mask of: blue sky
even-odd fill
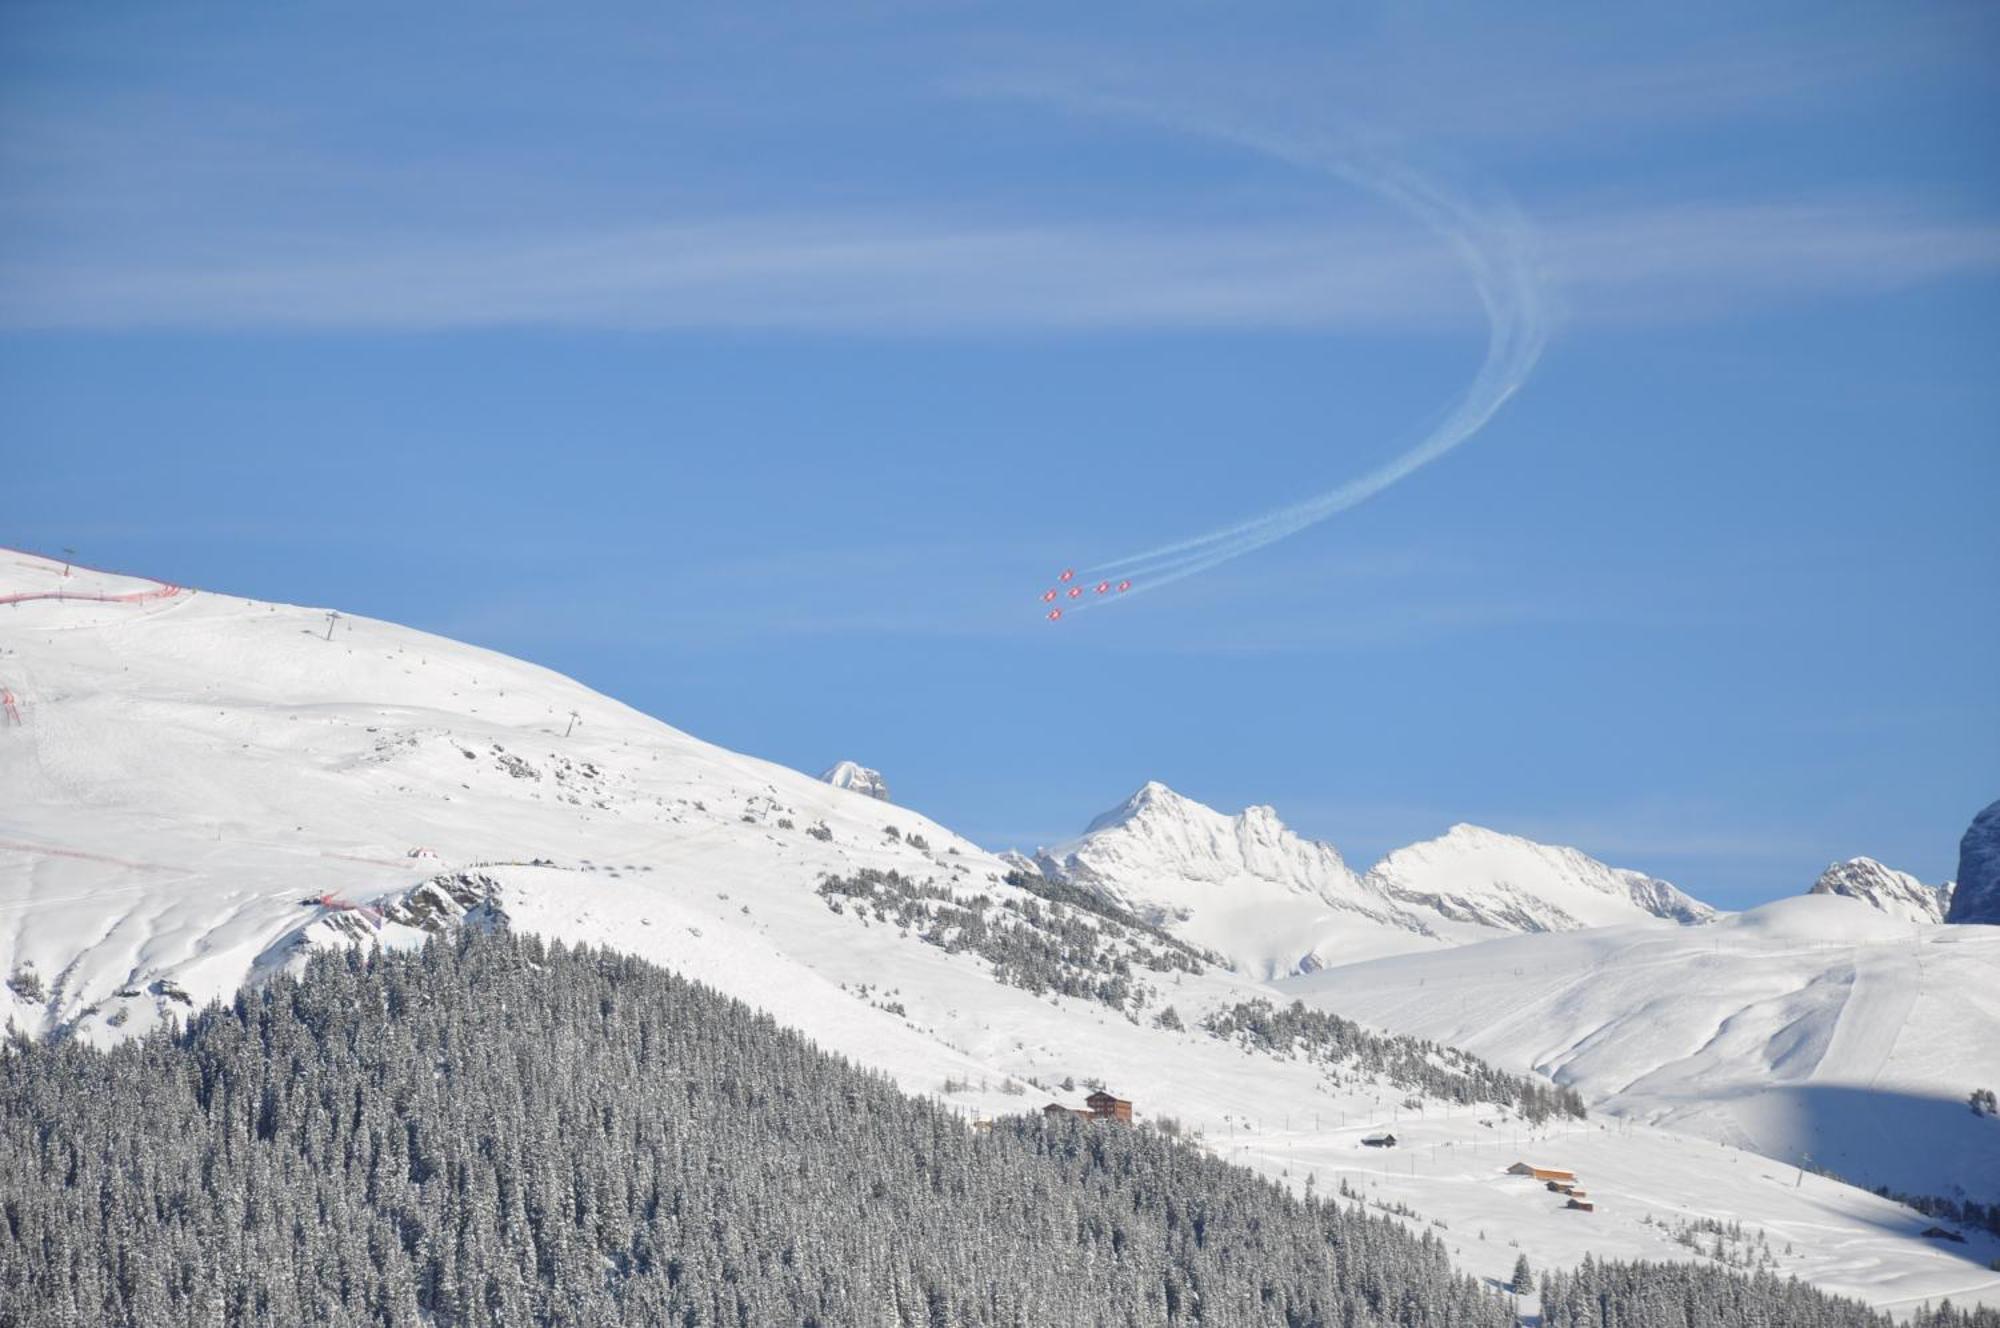
[[[811,770],[845,757],[883,768],[899,798],[996,847],[1058,839],[1150,777],[1226,809],[1263,801],[1360,862],[1461,819],[1576,845],[1731,906],[1802,890],[1826,861],[1864,852],[1939,881],[1970,815],[2000,792],[2000,20],[1975,5],[1697,6],[1613,19],[1587,5],[1498,24],[1487,7],[877,5],[605,7],[9,5],[0,26],[0,540],[199,585],[389,617],[548,663],[705,738]],[[1486,324],[1463,262],[1441,237],[1354,181],[1266,149],[1295,142],[1352,144],[1483,208],[1517,208],[1549,319],[1547,348],[1516,396],[1470,441],[1354,510],[1197,577],[1051,627],[1035,599],[1054,570],[1172,542],[1327,490],[1418,442],[1478,370]]]

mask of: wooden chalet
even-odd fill
[[[1392,1148],[1396,1146],[1397,1142],[1396,1136],[1392,1133],[1366,1137],[1361,1140],[1363,1146],[1375,1148]]]
[[[1129,1124],[1132,1120],[1132,1103],[1100,1089],[1086,1099],[1089,1117],[1098,1120],[1108,1120]]]
[[[1093,1113],[1086,1110],[1071,1108],[1056,1102],[1051,1102],[1043,1108],[1044,1117],[1055,1117],[1063,1115],[1069,1115],[1088,1120],[1094,1119]]]
[[[1518,1162],[1507,1168],[1507,1174],[1526,1176],[1536,1180],[1574,1183],[1577,1179],[1575,1172],[1564,1169],[1537,1166],[1523,1162]]]
[[[1572,1210],[1576,1210],[1588,1213],[1596,1210],[1593,1202],[1573,1196],[1567,1201],[1566,1208]]]

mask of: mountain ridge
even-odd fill
[[[1710,920],[1715,910],[1647,874],[1608,866],[1573,848],[1546,845],[1461,822],[1436,838],[1395,850],[1364,873],[1356,873],[1334,845],[1296,834],[1269,805],[1252,805],[1232,817],[1154,780],[1088,823],[1079,836],[1011,859],[1031,863],[1053,879],[1097,890],[1117,904],[1229,957],[1248,971],[1274,977],[1365,957],[1484,939],[1497,935],[1653,920],[1686,925]]]
[[[1856,899],[1894,917],[1921,923],[1943,923],[1955,888],[1951,882],[1936,886],[1926,885],[1913,876],[1887,866],[1872,858],[1861,856],[1828,865],[1807,893],[1813,895],[1837,895]]]

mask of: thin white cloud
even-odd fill
[[[1310,235],[1293,228],[1176,231],[1111,225],[999,226],[841,216],[829,219],[727,218],[688,224],[514,241],[400,244],[388,239],[358,250],[259,254],[249,236],[236,257],[187,264],[168,259],[132,264],[12,263],[0,268],[0,323],[18,327],[177,326],[424,329],[449,327],[572,325],[641,329],[732,328],[832,331],[1034,330],[1120,327],[1307,326],[1395,317],[1404,323],[1442,316],[1453,301],[1440,260],[1389,235]]]
[[[1022,43],[974,69],[947,75],[943,85],[960,95],[1078,106],[1108,91],[1148,100],[1245,108],[1267,123],[1295,122],[1301,113],[1335,117],[1351,131],[1373,130],[1406,142],[1478,143],[1531,155],[1573,152],[1584,141],[1601,145],[1639,135],[1810,116],[1837,102],[1851,104],[1914,83],[1984,83],[1998,29],[1988,6],[1935,4],[1899,13],[1895,22],[1857,25],[1840,17],[1735,15],[1733,24],[1690,24],[1681,12],[1537,15],[1514,10],[1464,13],[1447,26],[1413,14],[1394,22],[1361,24],[1345,41],[1278,45],[1215,41],[1191,59],[1182,42],[1137,36],[1118,45],[1059,50]]]
[[[91,254],[0,260],[0,327],[15,329],[181,328],[409,331],[544,326],[658,330],[753,330],[906,334],[1258,329],[1418,331],[1476,326],[1477,306],[1448,253],[1427,235],[1369,218],[1227,226],[1130,222],[983,224],[915,217],[738,218],[538,237],[443,242],[390,235],[278,246],[253,234],[205,244],[205,258],[162,255],[112,262]],[[1919,214],[1866,201],[1800,201],[1598,211],[1545,220],[1542,251],[1572,318],[1597,324],[1716,317],[1775,304],[1879,291],[2000,270],[2000,223]]]
[[[1896,290],[1954,277],[1989,275],[2000,269],[2000,223],[1927,216],[1905,208],[1853,202],[1800,201],[1796,202],[1674,206],[1557,223],[1550,243],[1559,277],[1578,311],[1598,321],[1664,321],[1719,316],[1747,309],[1829,295],[1864,295]]]

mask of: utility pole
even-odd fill
[[[565,731],[564,737],[567,738],[571,734],[579,719],[578,711],[572,710],[568,712],[569,718],[569,723]]]
[[[75,549],[65,547],[62,550],[65,556],[65,564],[63,572],[64,577],[70,576],[74,559]]]
[[[330,643],[335,623],[341,616],[337,611],[329,610],[327,613],[327,626],[325,639]]]

